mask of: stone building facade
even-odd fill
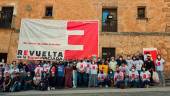
[[[164,57],[167,62],[166,65],[165,70],[170,73],[170,0],[0,0],[0,12],[2,12],[4,7],[13,7],[12,18],[11,22],[10,27],[5,28],[0,26],[0,56],[6,56],[8,64],[15,59],[19,36],[19,31],[20,27],[21,19],[26,18],[42,19],[63,20],[99,20],[99,25],[100,25],[99,29],[100,33],[99,38],[99,56],[108,54],[101,51],[106,50],[112,50],[113,54],[111,55],[127,55],[127,54],[131,55],[142,52],[142,48],[157,48],[160,54]],[[45,16],[48,7],[52,7],[52,16]],[[109,13],[111,17],[105,17]],[[104,20],[107,19],[108,21]]]

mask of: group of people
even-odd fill
[[[142,88],[151,86],[155,84],[155,83],[159,83],[161,86],[165,86],[164,74],[163,73],[165,61],[161,56],[162,55],[157,55],[157,57],[156,61],[153,61],[150,54],[149,53],[145,59],[144,60],[143,56],[126,56],[125,60],[121,55],[117,58],[113,57],[108,58],[105,60],[98,58],[94,59],[70,60],[56,61],[54,62],[50,61],[18,62],[14,61],[10,64],[0,63],[0,91],[8,92],[12,92],[24,90],[30,90],[34,89],[39,90],[51,90],[59,88],[66,88],[89,87],[111,87],[124,88],[131,87]]]

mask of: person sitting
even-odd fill
[[[113,87],[114,85],[114,71],[111,69],[110,68],[108,75],[109,86]]]
[[[32,77],[30,72],[27,72],[27,75],[24,80],[24,90],[31,90],[32,89],[33,77]]]
[[[118,66],[116,69],[116,71],[114,75],[114,85],[118,88],[124,88],[125,87],[124,80],[124,73],[121,71],[120,70]]]
[[[107,79],[107,75],[102,72],[104,71],[100,70],[100,73],[98,75],[98,86],[101,87],[105,86],[108,87],[107,85],[108,83],[106,79]]]
[[[143,87],[147,87],[148,89],[150,82],[150,76],[151,76],[150,72],[145,69],[145,67],[142,67],[142,71],[140,75],[141,76],[142,84],[141,86]]]
[[[48,90],[49,81],[48,80],[48,74],[44,76],[43,76],[41,81],[40,84],[40,90],[43,91]]]
[[[34,79],[33,77],[33,82],[35,89],[39,90],[40,88],[41,77],[40,74],[35,74]]]
[[[7,72],[6,71],[4,80],[3,85],[3,91],[6,92],[10,92],[11,81],[12,81],[9,73]]]
[[[139,75],[138,71],[134,68],[136,67],[132,67],[131,71],[129,72],[130,86],[131,87],[139,87]]]
[[[125,87],[129,87],[129,67],[126,65],[128,64],[122,63],[123,64],[119,67],[120,71],[124,73],[124,77]]]
[[[21,81],[20,74],[18,73],[14,73],[13,78],[11,83],[12,87],[11,85],[11,91],[14,92],[22,90],[21,89]]]

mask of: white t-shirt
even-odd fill
[[[138,79],[139,75],[137,71],[132,72],[134,71],[130,71],[129,74],[130,80]]]
[[[109,68],[113,70],[114,71],[116,71],[117,62],[115,61],[110,61],[109,64]]]
[[[106,78],[106,74],[102,73],[104,74],[99,73],[98,76],[98,80],[100,81],[104,81]]]
[[[91,63],[89,62],[83,62],[86,63],[86,73],[90,73],[90,67]]]
[[[135,63],[136,70],[140,71],[142,66],[144,62],[141,60],[137,60],[133,63]]]
[[[140,77],[141,75],[142,81],[147,80],[151,81],[150,80],[150,72],[148,71],[144,71],[146,72],[141,72]]]
[[[14,68],[10,69],[10,71],[11,75],[12,73],[16,73],[19,72],[19,69],[17,68]]]
[[[164,70],[164,66],[165,60],[161,58],[160,62],[157,58],[156,63],[156,71],[163,71]]]
[[[50,65],[48,64],[44,64],[43,67],[43,71],[48,73],[50,69]]]
[[[44,69],[40,66],[37,66],[34,71],[36,75],[37,74],[41,74],[43,70]]]
[[[120,71],[118,74],[117,71],[114,75],[114,79],[115,81],[119,81],[124,79],[124,73]]]
[[[91,64],[90,67],[90,74],[97,74],[98,68],[97,64]]]
[[[130,60],[128,59],[126,60],[128,68],[131,69],[133,65],[133,60],[131,58]]]
[[[120,71],[124,72],[127,76],[129,73],[129,69],[127,65],[124,66],[120,66],[119,69],[120,67]]]
[[[83,62],[78,62],[76,68],[77,66],[78,71],[81,72],[85,72],[86,70],[87,64]]]

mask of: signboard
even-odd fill
[[[157,48],[143,48],[144,60],[146,60],[148,54],[150,54],[152,58],[153,61],[156,61],[157,55]]]
[[[98,21],[75,21],[55,20],[51,20],[31,19],[23,19],[21,23],[21,27],[20,32],[18,50],[17,55],[17,59],[36,60],[51,60],[72,59],[77,59],[90,58],[90,56],[94,55],[98,56]]]

